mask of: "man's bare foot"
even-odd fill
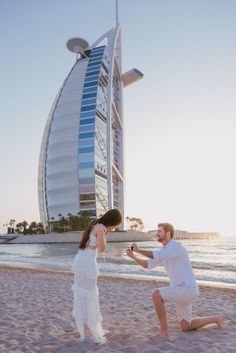
[[[224,318],[223,316],[218,316],[218,318],[216,322],[219,328],[223,328]]]

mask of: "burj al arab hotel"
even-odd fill
[[[75,54],[76,60],[68,75],[61,86],[53,104],[47,120],[42,140],[40,153],[38,175],[38,192],[40,216],[42,224],[47,227],[52,219],[57,220],[61,214],[66,217],[70,214],[75,215],[88,211],[91,217],[98,217],[111,208],[118,208],[123,214],[124,210],[124,174],[123,119],[122,94],[123,88],[143,77],[142,73],[136,69],[132,69],[122,75],[121,62],[121,32],[120,25],[118,24],[106,33],[93,44],[89,45],[86,40],[79,38],[72,38],[67,43],[67,48]]]

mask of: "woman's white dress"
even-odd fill
[[[99,298],[97,283],[97,278],[100,273],[97,265],[97,239],[91,232],[89,239],[90,240],[89,245],[96,247],[95,249],[88,247],[84,249],[80,249],[74,259],[72,266],[72,270],[74,274],[74,284],[72,287],[74,299],[73,316],[75,319],[78,329],[80,329],[81,325],[86,325],[90,330],[93,336],[102,341],[104,340],[104,331],[101,324],[102,318],[100,313]]]

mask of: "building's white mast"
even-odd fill
[[[118,24],[118,0],[116,0],[116,27]]]

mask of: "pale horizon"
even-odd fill
[[[150,0],[136,0],[134,17],[134,2],[119,0],[119,18],[122,34],[122,60],[123,72],[135,67],[144,73],[144,79],[124,89],[125,163],[125,216],[141,218],[147,231],[155,228],[159,222],[171,222],[175,228],[192,232],[218,232],[223,235],[235,235],[236,223],[234,211],[236,169],[235,164],[236,138],[236,105],[235,96],[236,72],[236,47],[235,43],[236,29],[235,17],[236,5],[234,1],[204,1],[192,2],[181,0],[177,2]],[[0,72],[2,80],[1,94],[2,102],[0,109],[2,122],[0,143],[2,172],[0,176],[1,193],[0,216],[0,229],[13,218],[17,221],[39,221],[37,186],[37,175],[40,146],[46,121],[55,96],[75,61],[75,57],[65,47],[66,40],[78,35],[92,43],[115,25],[115,1],[102,0],[98,2],[93,0],[52,1],[43,3],[26,0],[19,1],[0,2],[2,49]]]

